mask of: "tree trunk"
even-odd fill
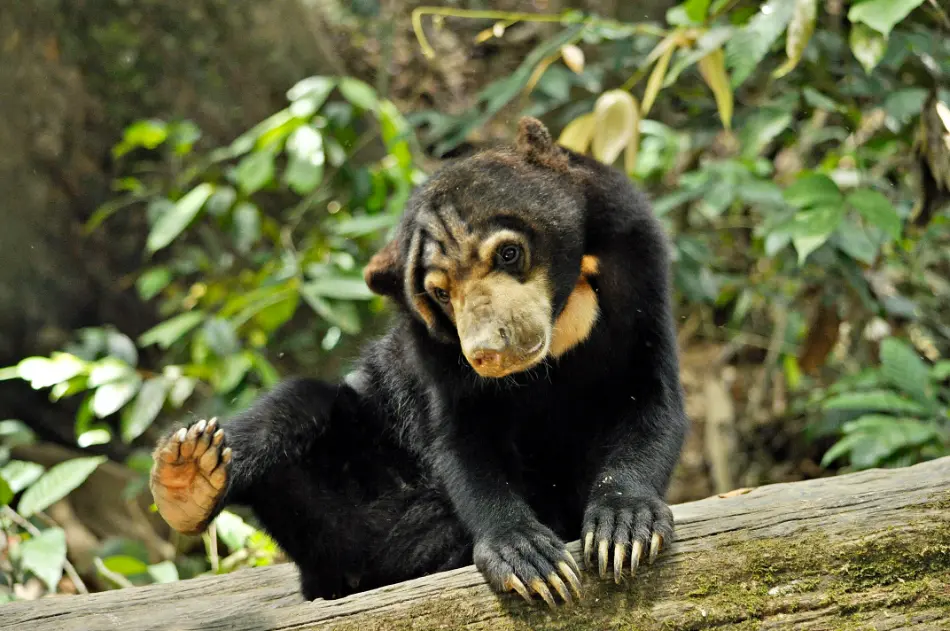
[[[854,629],[947,629],[950,621],[950,461],[949,457],[901,470],[877,470],[812,481],[767,486],[726,498],[716,497],[674,506],[679,539],[650,567],[642,567],[635,579],[619,586],[584,572],[585,599],[575,606],[551,612],[540,601],[532,607],[512,596],[494,594],[472,566],[332,601],[302,602],[297,594],[296,573],[291,565],[241,570],[226,576],[203,577],[177,583],[6,605],[0,611],[5,630],[55,631],[228,629],[238,631],[337,629],[490,629],[498,631],[540,629]],[[578,541],[569,548],[579,558]]]

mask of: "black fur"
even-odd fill
[[[460,161],[433,176],[411,199],[399,234],[406,235],[418,208],[438,197],[471,214],[491,206],[528,214],[539,230],[540,256],[547,257],[556,291],[555,311],[560,311],[575,283],[581,254],[595,255],[601,266],[593,281],[602,314],[588,340],[566,354],[523,373],[496,380],[479,379],[461,355],[457,340],[439,341],[408,310],[395,289],[396,319],[389,333],[368,345],[353,373],[343,383],[332,385],[304,378],[288,379],[222,428],[233,453],[227,492],[218,509],[231,502],[250,505],[263,525],[300,568],[303,596],[330,598],[476,562],[497,588],[507,573],[527,562],[544,576],[565,542],[594,530],[596,538],[625,543],[657,532],[672,540],[672,516],[663,499],[687,429],[669,294],[668,245],[645,199],[622,174],[587,157],[558,149],[563,165],[522,158],[516,152]]]

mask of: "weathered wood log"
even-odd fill
[[[718,629],[950,629],[950,461],[949,457],[903,469],[877,470],[812,481],[767,486],[727,498],[716,497],[674,506],[679,538],[657,561],[620,585],[584,572],[585,600],[552,613],[539,601],[533,608],[515,597],[493,594],[472,566],[333,601],[302,602],[297,593],[296,573],[291,565],[242,570],[223,576],[197,578],[176,583],[10,604],[0,607],[0,628],[29,631],[172,630],[224,629],[242,631],[333,629],[347,630],[458,629]],[[579,559],[579,545],[575,541],[570,548]]]

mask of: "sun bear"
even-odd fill
[[[664,496],[687,431],[671,304],[669,243],[646,198],[617,170],[557,145],[540,120],[524,117],[514,145],[488,150],[446,165],[413,192],[391,241],[372,257],[363,274],[369,289],[390,299],[394,318],[389,332],[368,343],[352,371],[337,384],[297,376],[286,380],[227,422],[200,420],[165,436],[157,446],[149,485],[163,519],[182,533],[200,533],[225,505],[249,505],[264,528],[298,566],[304,598],[332,598],[474,563],[495,591],[513,591],[532,602],[537,595],[551,606],[581,597],[578,565],[564,543],[580,537],[586,566],[620,582],[625,569],[631,574],[673,540],[673,518]]]

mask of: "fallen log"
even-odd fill
[[[238,630],[249,631],[332,629],[342,630],[465,629],[519,630],[544,629],[580,630],[629,629],[950,629],[950,461],[949,457],[902,469],[870,471],[798,483],[770,485],[724,498],[716,497],[674,506],[679,538],[657,561],[620,585],[584,572],[585,600],[552,613],[540,602],[533,608],[515,597],[493,594],[472,566],[332,601],[303,602],[297,593],[296,573],[292,565],[240,570],[229,575],[202,577],[170,584],[130,588],[83,596],[66,596],[0,606],[0,628],[32,631]],[[579,560],[578,541],[569,547]]]

